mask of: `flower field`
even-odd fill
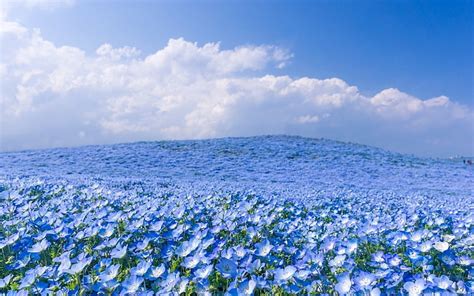
[[[0,294],[18,295],[339,295],[474,295],[474,170],[457,159],[427,159],[393,153],[370,147],[331,141],[279,136],[198,141],[158,142],[0,153]]]

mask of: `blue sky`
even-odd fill
[[[473,1],[228,1],[114,1],[112,6],[109,1],[80,1],[72,5],[55,9],[23,9],[15,13],[25,26],[41,28],[44,37],[58,44],[73,45],[91,52],[106,41],[116,47],[128,45],[140,48],[144,54],[150,54],[166,45],[169,38],[182,38],[200,43],[220,40],[222,48],[231,48],[244,44],[272,44],[287,48],[294,54],[291,64],[282,72],[296,77],[309,76],[322,78],[339,77],[359,87],[362,92],[373,94],[384,88],[395,87],[422,98],[445,95],[464,104],[474,105],[473,92]]]
[[[46,0],[19,1],[3,1],[2,64],[2,141],[0,150],[82,145],[144,140],[201,138],[266,134],[295,134],[363,143],[402,152],[433,156],[474,155],[473,44],[473,1],[132,1],[79,1],[53,2]]]

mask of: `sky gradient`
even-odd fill
[[[2,22],[14,23],[28,31],[21,36],[4,30],[2,34],[2,113],[2,150],[108,143],[139,140],[199,138],[277,133],[286,133],[358,142],[403,152],[437,156],[473,155],[473,38],[472,1],[305,1],[183,2],[121,1],[113,2],[87,1],[62,4],[45,1],[26,1],[22,3],[3,2]],[[37,63],[41,58],[53,56],[63,59],[63,67],[55,61]],[[74,81],[73,77],[95,77],[103,83],[92,84],[86,79]],[[64,68],[65,64],[82,59],[82,64]],[[40,136],[39,121],[43,131],[48,130],[47,136]],[[28,52],[28,58],[17,53]],[[245,114],[254,114],[251,121]],[[149,92],[139,91],[139,85]]]

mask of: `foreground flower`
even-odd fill
[[[216,269],[226,278],[235,277],[237,274],[237,265],[232,261],[226,258],[221,258],[219,262],[216,266]]]
[[[425,288],[425,284],[426,284],[425,280],[421,279],[417,279],[416,281],[412,282],[408,282],[403,285],[404,289],[408,292],[409,296],[414,296],[421,295]]]
[[[109,280],[115,279],[115,278],[118,274],[119,268],[120,270],[120,265],[118,264],[114,265],[112,265],[100,274],[99,273],[99,278],[104,282],[111,281]]]
[[[115,258],[118,259],[123,258],[126,254],[127,250],[127,246],[123,246],[119,245],[117,247],[112,250],[110,254],[111,258]]]
[[[238,290],[240,294],[245,295],[253,295],[253,293],[256,287],[256,282],[252,279],[247,279],[239,285]]]
[[[260,243],[256,244],[257,250],[256,255],[264,257],[268,255],[272,249],[273,247],[267,239]]]
[[[12,280],[13,275],[7,275],[7,276],[1,279],[0,280],[0,289],[3,288],[4,288],[9,285],[11,278]]]
[[[354,278],[354,282],[361,290],[365,290],[371,287],[373,284],[376,278],[373,274],[365,272],[361,272],[358,276]]]
[[[140,286],[143,282],[143,278],[133,275],[128,278],[122,283],[122,287],[124,288],[127,293],[134,293],[138,290]]]
[[[279,282],[285,282],[292,278],[295,272],[296,272],[296,268],[293,266],[287,266],[286,268],[280,269],[275,270],[274,275],[274,279]]]
[[[45,250],[47,249],[50,244],[46,239],[43,239],[43,240],[35,244],[29,249],[28,248],[28,252],[33,253],[40,253]]]
[[[348,294],[351,289],[352,284],[351,279],[349,273],[343,273],[337,277],[337,283],[335,286],[335,290],[340,294]]]
[[[163,291],[168,292],[169,292],[176,286],[180,279],[179,275],[176,273],[172,273],[167,276],[167,277],[161,284]]]

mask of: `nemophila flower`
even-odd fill
[[[256,282],[252,279],[247,279],[238,285],[238,291],[240,295],[253,295],[254,291],[256,287]]]
[[[458,265],[459,264],[465,266],[469,266],[473,264],[474,263],[474,259],[471,258],[467,256],[461,256],[457,258]]]
[[[268,255],[272,249],[273,247],[268,240],[268,239],[265,240],[255,245],[257,249],[256,250],[256,255],[264,257]]]
[[[162,281],[160,285],[164,292],[170,292],[178,283],[180,279],[179,275],[175,272],[175,273],[169,273],[165,280]]]
[[[119,242],[118,238],[111,238],[113,239],[105,240],[104,243],[107,248],[111,248],[117,246],[117,248],[121,247],[116,245],[118,244],[117,243]],[[122,238],[125,239],[125,237]]]
[[[380,288],[373,288],[371,289],[365,291],[367,291],[369,296],[380,296],[382,294]]]
[[[200,263],[201,255],[197,253],[194,256],[186,257],[181,265],[186,268],[192,269],[197,266]]]
[[[290,265],[291,266],[287,266],[284,268],[276,269],[274,272],[274,280],[280,282],[285,282],[291,279],[297,270],[295,267]]]
[[[245,248],[241,246],[238,246],[234,248],[234,252],[237,257],[241,258],[245,256],[247,253],[246,249]]]
[[[29,255],[21,258],[16,261],[15,262],[13,266],[14,269],[21,269],[28,265],[31,259]]]
[[[39,242],[38,242],[35,244],[29,249],[28,248],[28,252],[33,253],[40,253],[48,248],[50,244],[46,239],[45,237],[44,239]]]
[[[125,257],[125,256],[127,252],[127,246],[117,245],[110,253],[110,257],[113,258],[119,259]]]
[[[358,242],[355,240],[351,240],[346,243],[346,252],[349,254],[353,254],[351,253],[355,252],[358,246]]]
[[[174,249],[172,245],[170,244],[169,244],[162,246],[162,247],[160,251],[160,256],[167,259],[171,258],[174,254]]]
[[[457,237],[451,234],[443,234],[442,237],[443,240],[449,243],[450,242],[454,240]]]
[[[339,294],[344,295],[349,293],[351,289],[352,286],[352,282],[349,273],[343,273],[337,277],[337,282],[334,288]]]
[[[386,281],[386,286],[389,288],[395,287],[399,285],[403,280],[403,277],[401,273],[392,271],[389,270],[386,274],[384,278],[385,283]]]
[[[115,279],[118,274],[120,267],[120,265],[119,264],[115,264],[110,266],[105,270],[101,273],[99,275],[100,280],[104,282],[107,282],[111,280]]]
[[[372,273],[364,272],[360,272],[360,274],[354,278],[354,283],[359,289],[364,290],[365,290],[371,287],[374,283],[376,279],[376,278]]]
[[[446,275],[442,275],[442,276],[434,278],[434,282],[438,288],[443,289],[441,290],[446,290],[450,288],[453,284],[453,280],[452,282]]]
[[[426,253],[430,251],[433,245],[431,241],[428,241],[421,243],[418,248],[421,252]]]
[[[166,269],[164,265],[165,264],[161,264],[157,267],[152,267],[151,270],[150,277],[154,278],[158,278],[162,276],[166,270]]]
[[[261,261],[260,259],[256,259],[247,266],[249,267],[247,267],[249,271],[255,273],[260,270],[263,266]]]
[[[439,241],[433,244],[435,245],[433,247],[440,252],[444,252],[444,251],[448,250],[449,246],[449,243],[443,241]]]
[[[410,282],[406,282],[403,286],[404,290],[408,292],[409,296],[414,296],[421,295],[424,290],[425,290],[426,284],[425,280],[423,279],[417,279],[416,281]]]
[[[40,277],[44,275],[47,270],[48,272],[49,267],[43,266],[37,266],[34,271],[36,276],[36,277]]]
[[[129,231],[133,232],[142,227],[144,222],[144,219],[143,218],[133,221],[129,227]]]
[[[162,228],[164,222],[162,221],[158,221],[150,225],[150,231],[156,232],[160,232]]]
[[[112,224],[108,224],[106,228],[104,228],[99,231],[99,235],[103,238],[108,238],[112,236],[114,232],[115,228],[116,227]]]
[[[20,284],[19,289],[27,288],[32,285],[35,281],[37,276],[36,274],[36,270],[35,269],[31,269],[27,271],[24,276],[21,280]]]
[[[184,225],[180,224],[179,225],[174,228],[175,229],[171,228],[170,226],[170,229],[174,229],[171,231],[171,236],[173,239],[177,239],[181,236],[184,231]],[[189,245],[186,246],[192,246],[188,243],[190,242],[185,242]]]
[[[211,238],[203,240],[201,244],[202,248],[203,249],[205,250],[206,249],[212,245],[215,241],[215,240],[212,236]]]
[[[329,266],[334,267],[339,267],[343,265],[345,261],[346,257],[346,255],[338,255],[329,261]]]
[[[414,242],[420,242],[422,240],[423,236],[423,231],[421,230],[417,230],[419,231],[416,231],[410,234],[410,240]]]
[[[136,276],[136,275],[132,275],[129,277],[121,284],[124,289],[126,293],[133,293],[137,292],[143,282],[143,278],[139,277]]]
[[[71,265],[70,269],[64,271],[72,275],[82,272],[82,270],[92,262],[92,257],[87,257],[89,258],[84,257],[83,258],[79,260],[74,264]]]
[[[221,273],[223,277],[227,278],[231,278],[236,276],[237,274],[237,266],[235,262],[226,258],[221,258],[216,266],[216,269]]]
[[[309,270],[300,270],[296,272],[295,275],[296,278],[302,281],[306,280],[311,273],[311,271]]]
[[[197,248],[197,244],[196,246],[192,241],[185,241],[180,245],[176,251],[177,255],[181,257],[186,257],[193,251]]]
[[[178,294],[181,294],[186,292],[186,289],[190,281],[189,279],[185,278],[183,278],[180,282],[178,288]]]
[[[107,222],[115,222],[119,221],[122,216],[122,213],[119,211],[120,212],[110,213],[108,217]]]
[[[149,261],[142,260],[137,266],[131,269],[131,271],[130,271],[132,275],[143,276],[149,269],[151,265],[151,262]]]
[[[211,273],[213,269],[213,266],[211,265],[206,265],[196,270],[194,273],[195,274],[197,278],[203,279],[208,278],[208,277]]]
[[[336,240],[332,238],[329,238],[325,240],[321,246],[321,249],[325,252],[332,250],[334,248],[336,241]]]
[[[310,260],[315,264],[319,266],[322,266],[324,262],[325,258],[324,254],[317,254],[314,256],[312,256]]]
[[[0,249],[4,248],[5,246],[9,246],[13,244],[19,239],[20,235],[20,233],[15,233],[8,237],[2,242],[0,244]]]
[[[0,289],[4,288],[9,285],[11,278],[12,280],[13,275],[10,274],[10,275],[5,276],[4,278],[0,279]]]
[[[377,251],[377,252],[371,255],[371,260],[378,263],[384,262],[385,260],[383,251]]]
[[[393,257],[392,255],[388,261],[388,263],[392,266],[399,266],[402,261],[402,260],[399,255],[394,255]]]
[[[69,258],[69,256],[70,252],[67,252],[56,258],[52,261],[59,263],[60,263],[58,270],[59,275],[67,271],[71,266],[71,262]]]
[[[448,250],[444,252],[440,255],[440,257],[443,262],[444,263],[449,266],[452,266],[456,264],[456,257],[453,251],[452,250]]]
[[[413,249],[411,249],[407,251],[407,255],[412,261],[416,260],[420,258],[420,253],[417,251]]]
[[[145,238],[145,239],[137,244],[136,250],[138,251],[142,251],[144,250],[148,247],[150,240],[149,238]]]

